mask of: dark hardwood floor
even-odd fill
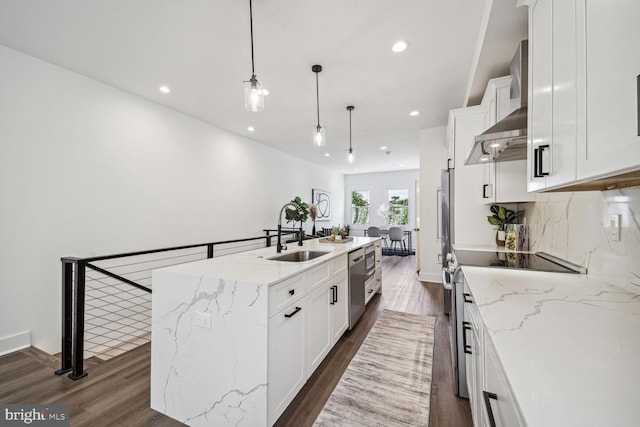
[[[103,363],[86,362],[88,376],[75,382],[64,376],[54,376],[54,371],[60,367],[58,359],[34,348],[24,350],[0,357],[0,402],[37,404],[64,403],[69,405],[71,414],[70,425],[76,426],[177,426],[182,424],[149,408],[150,382],[150,345],[147,344]],[[388,309],[437,317],[431,395],[430,427],[448,426],[457,427],[472,426],[468,400],[453,396],[448,329],[448,317],[442,314],[442,288],[440,284],[419,282],[415,270],[415,257],[383,257],[383,294],[373,298],[363,316],[353,330],[346,333],[309,380],[303,389],[278,421],[276,426],[311,426],[344,371],[383,309]]]

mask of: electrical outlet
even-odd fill
[[[609,214],[609,225],[608,229],[609,233],[609,239],[612,241],[620,241],[620,214]]]
[[[211,328],[211,315],[207,313],[201,312],[195,312],[194,324],[201,327],[209,329]]]

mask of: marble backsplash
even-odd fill
[[[589,277],[602,279],[640,294],[640,186],[623,189],[605,191],[542,193],[536,195],[536,202],[526,204],[525,211],[526,220],[529,225],[529,236],[530,250],[545,252],[588,268]],[[610,237],[609,226],[609,214],[620,214],[620,240],[615,240]]]

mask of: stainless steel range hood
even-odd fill
[[[512,77],[510,98],[512,102],[520,107],[481,134],[475,137],[474,146],[465,159],[465,164],[479,164],[489,162],[508,161],[526,159],[527,153],[527,112],[528,90],[528,40],[523,40],[519,45],[510,66],[510,73]]]

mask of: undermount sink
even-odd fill
[[[296,251],[298,252],[293,252],[269,258],[271,260],[279,261],[298,262],[302,262],[311,260],[329,253],[324,251]]]

